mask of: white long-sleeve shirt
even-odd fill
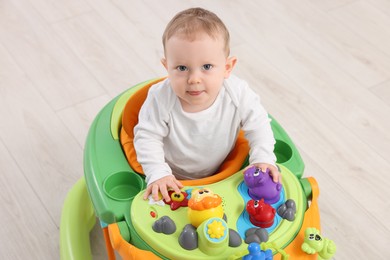
[[[137,155],[137,159],[142,166],[148,184],[168,175],[174,174],[177,179],[197,179],[212,175],[220,166],[234,146],[240,129],[243,129],[250,146],[250,155],[249,160],[250,164],[257,163],[267,163],[275,165],[276,158],[273,152],[275,142],[268,115],[260,103],[260,98],[254,91],[250,89],[247,83],[232,74],[224,83],[214,103],[208,109],[195,113],[188,113],[182,110],[181,103],[171,88],[169,78],[151,87],[139,114],[139,121],[134,130],[134,144]]]

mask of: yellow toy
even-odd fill
[[[196,189],[192,191],[191,196],[192,196],[188,203],[188,217],[190,221],[193,226],[197,227],[204,221],[210,218],[215,217],[222,218],[223,216],[222,200],[220,196],[213,193],[210,189],[204,188],[202,189]]]

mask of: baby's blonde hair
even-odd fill
[[[167,41],[174,35],[183,35],[187,39],[191,40],[195,40],[197,33],[204,32],[212,38],[217,39],[222,36],[222,38],[225,42],[224,48],[227,57],[230,52],[230,36],[228,31],[225,25],[222,21],[217,15],[210,11],[206,10],[202,8],[190,8],[177,13],[167,25],[162,38],[164,49]]]

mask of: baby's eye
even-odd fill
[[[189,69],[187,67],[183,65],[179,65],[178,67],[177,65],[177,70],[182,71],[186,71]]]
[[[210,64],[206,64],[202,66],[203,70],[209,70],[214,66]]]

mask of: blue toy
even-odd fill
[[[250,243],[248,247],[249,254],[244,256],[243,259],[244,260],[271,260],[273,259],[272,250],[268,249],[264,251],[262,250],[261,249],[259,244],[257,243]]]

